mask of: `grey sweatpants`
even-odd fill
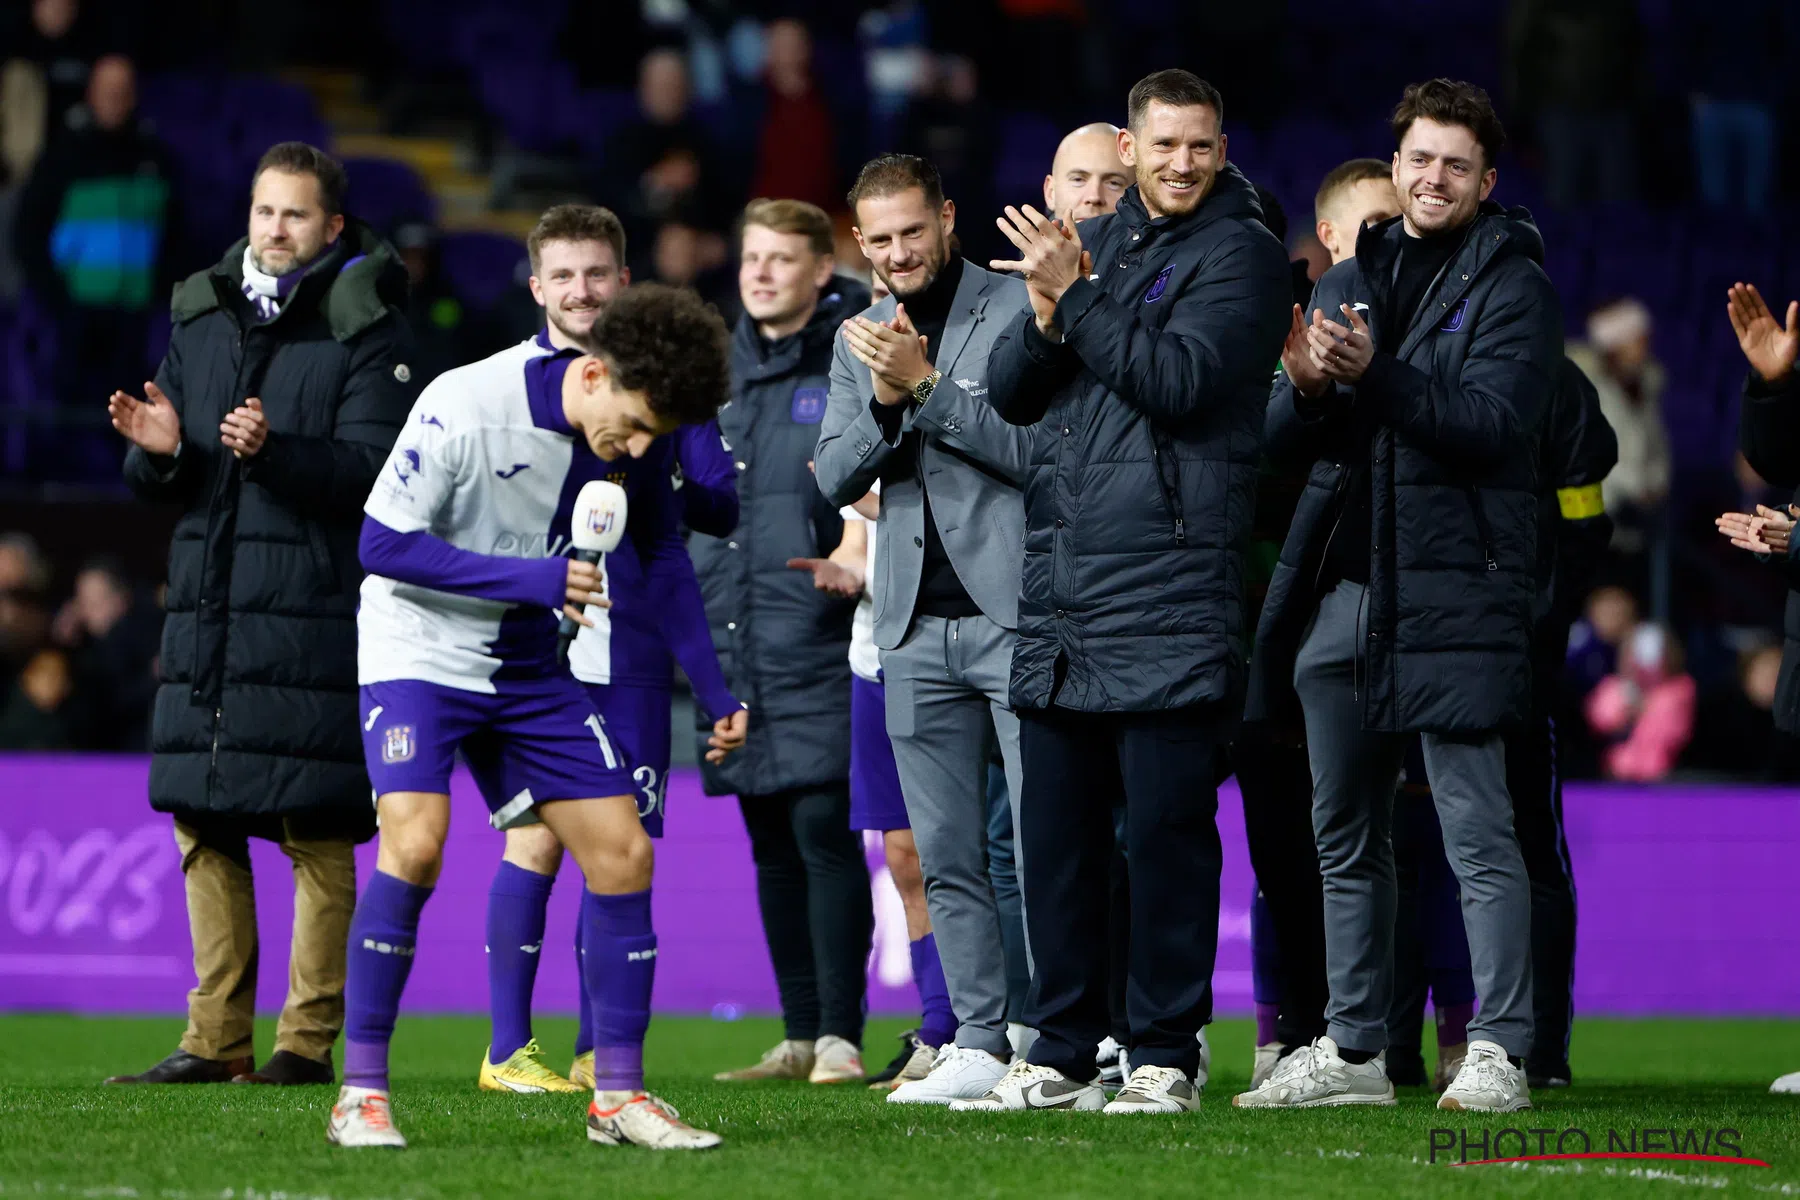
[[[1001,748],[1015,828],[1018,819],[1020,788],[1018,719],[1007,706],[1014,633],[983,616],[957,619],[917,616],[902,645],[881,654],[888,730],[925,883],[927,904],[953,1010],[959,1023],[955,1044],[1010,1055],[1006,1031],[1007,973],[998,910],[988,868],[987,729],[992,726]],[[1015,838],[1015,857],[1023,854]]]
[[[1323,880],[1328,980],[1327,1033],[1342,1047],[1371,1052],[1385,1049],[1392,990],[1396,889],[1390,814],[1409,736],[1363,730],[1358,687],[1367,620],[1362,585],[1340,581],[1322,600],[1299,650],[1294,681],[1303,707],[1314,786],[1313,821]],[[1499,733],[1462,736],[1421,734],[1424,762],[1443,833],[1446,853],[1460,885],[1461,903],[1479,1005],[1468,1036],[1497,1043],[1511,1055],[1527,1055],[1532,1039],[1530,892],[1507,789],[1505,749]]]

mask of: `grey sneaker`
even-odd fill
[[[1133,1070],[1124,1086],[1102,1111],[1111,1115],[1146,1113],[1177,1113],[1197,1110],[1200,1096],[1200,1089],[1179,1069],[1146,1065]]]
[[[1336,1043],[1329,1037],[1321,1037],[1283,1058],[1262,1086],[1234,1097],[1233,1106],[1249,1108],[1300,1108],[1349,1105],[1393,1106],[1396,1102],[1394,1087],[1386,1075],[1384,1053],[1364,1064],[1350,1064],[1340,1057]]]
[[[1105,1094],[1097,1082],[1083,1083],[1069,1078],[1053,1068],[1016,1060],[1011,1067],[987,1093],[979,1098],[951,1100],[948,1108],[958,1112],[1048,1110],[1097,1111],[1105,1106]]]

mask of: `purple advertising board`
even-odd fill
[[[1565,801],[1567,832],[1581,899],[1576,1004],[1582,1013],[1800,1016],[1800,791],[1671,785],[1658,787],[1570,786]],[[148,761],[140,758],[0,755],[0,1009],[179,1014],[192,981],[189,934],[170,818],[150,811],[145,799]],[[670,780],[667,835],[658,847],[655,917],[660,943],[655,1000],[657,1011],[729,1016],[778,1008],[773,976],[761,935],[749,846],[735,802],[702,796],[695,772],[678,770]],[[425,914],[406,1004],[413,1012],[485,1012],[483,936],[487,887],[502,848],[466,776],[458,776],[444,875]],[[1225,854],[1215,990],[1220,1013],[1243,1013],[1251,1004],[1249,905],[1252,889],[1239,797],[1230,783],[1220,793],[1219,823]],[[290,868],[276,846],[253,842],[257,911],[263,936],[258,1007],[272,1012],[282,1003],[292,905]],[[881,1014],[916,1012],[900,904],[871,847],[878,929],[870,963],[870,1009]],[[572,948],[579,875],[567,863],[553,899],[546,945],[569,951],[544,953],[537,996],[545,1012],[572,1012],[577,997]],[[361,878],[373,867],[373,845],[358,853]]]

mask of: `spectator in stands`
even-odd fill
[[[603,191],[611,206],[625,221],[631,245],[652,245],[651,231],[663,221],[678,216],[709,228],[722,228],[720,155],[691,112],[686,60],[676,48],[660,48],[646,55],[640,67],[638,89],[639,115],[616,132],[607,146]]]
[[[1602,411],[1618,440],[1618,463],[1604,481],[1602,491],[1607,512],[1616,521],[1613,551],[1627,560],[1633,580],[1646,589],[1654,613],[1667,582],[1666,505],[1672,472],[1671,454],[1662,407],[1666,376],[1651,348],[1652,318],[1648,308],[1636,298],[1624,298],[1599,306],[1588,317],[1586,342],[1570,344],[1567,352],[1597,389]]]
[[[505,347],[510,340],[496,319],[463,303],[441,271],[439,232],[429,225],[415,222],[403,225],[394,232],[394,243],[408,274],[406,318],[416,344],[412,369],[415,383],[422,387],[447,370],[479,360]]]
[[[91,403],[120,380],[138,380],[145,374],[149,310],[167,294],[174,259],[169,244],[179,225],[175,216],[174,177],[163,145],[136,117],[136,76],[131,61],[115,54],[98,60],[89,76],[86,103],[69,110],[66,128],[41,159],[21,200],[15,228],[16,253],[34,296],[55,314],[59,328],[59,399],[65,403]]]
[[[995,114],[982,95],[975,60],[962,56],[941,56],[927,60],[919,93],[910,101],[893,143],[898,149],[936,164],[947,195],[955,197],[962,212],[984,214],[998,211],[993,181],[997,142]],[[989,220],[973,220],[957,231],[972,261],[983,261],[1007,249]],[[1014,203],[1025,197],[1007,197]]]
[[[1507,26],[1508,97],[1512,112],[1531,121],[1544,154],[1550,201],[1559,208],[1569,209],[1594,203],[1625,204],[1637,197],[1636,109],[1643,91],[1644,47],[1636,0],[1513,0]]]
[[[150,805],[174,815],[194,944],[197,985],[189,995],[189,1024],[177,1051],[146,1072],[116,1082],[326,1083],[332,1081],[331,1048],[342,1026],[347,934],[356,897],[353,847],[375,832],[358,715],[355,611],[362,576],[356,551],[364,502],[417,393],[410,337],[401,314],[406,272],[374,231],[342,216],[346,178],[341,164],[310,145],[288,141],[266,151],[253,176],[248,230],[213,268],[192,275],[174,291],[171,347],[144,400],[116,391],[108,404],[114,427],[129,440],[125,477],[140,499],[183,507],[169,559],[166,625],[152,740]],[[257,934],[248,838],[276,841],[295,866],[295,914],[288,999],[276,1032],[276,1052],[257,1072],[252,1056]]]
[[[156,666],[163,616],[151,598],[136,590],[118,562],[105,558],[89,561],[76,576],[73,594],[59,612],[53,626],[54,639],[71,653],[73,668],[72,736],[79,749],[141,753],[149,748],[150,715],[157,684]]]
[[[35,540],[24,533],[0,534],[0,686],[4,686],[45,643],[49,625],[48,602],[51,579],[50,568]]]
[[[840,200],[834,124],[828,103],[815,84],[812,73],[812,41],[805,25],[795,18],[772,21],[766,32],[761,125],[751,195],[792,198],[829,210]]]
[[[1775,728],[1773,715],[1780,675],[1782,652],[1779,643],[1762,644],[1741,655],[1736,668],[1728,680],[1704,694],[1698,707],[1694,736],[1683,764],[1758,783],[1792,783],[1800,778],[1800,742]]]
[[[1690,90],[1693,153],[1701,198],[1713,209],[1761,214],[1768,210],[1777,178],[1777,154],[1781,133],[1778,116],[1787,84],[1788,57],[1800,27],[1790,0],[1680,0],[1677,6],[1677,35],[1684,75]]]
[[[75,0],[30,0],[20,7],[29,11],[22,29],[0,29],[8,34],[13,61],[29,68],[42,92],[42,126],[36,129],[36,145],[41,148],[58,135],[70,110],[82,102],[88,91],[90,73],[97,60],[106,52],[118,49],[100,6]],[[20,130],[19,135],[29,143],[31,130]]]
[[[729,688],[757,712],[747,744],[722,764],[702,763],[702,784],[709,795],[735,794],[752,844],[761,917],[780,994],[785,1038],[754,1065],[717,1076],[729,1080],[803,1079],[831,1084],[859,1079],[872,905],[863,846],[849,828],[850,636],[860,577],[831,556],[840,549],[844,520],[820,492],[811,469],[827,401],[834,340],[843,321],[867,307],[867,289],[832,273],[828,216],[812,206],[779,200],[752,202],[744,220],[782,253],[745,258],[739,277],[744,313],[737,324],[732,347],[733,402],[719,413],[719,426],[737,461],[741,533],[727,538],[694,533],[689,545]]]
[[[61,650],[44,648],[33,654],[0,703],[0,750],[65,750],[73,747],[74,741],[68,703],[72,692],[71,672],[67,657]]]
[[[726,241],[720,234],[700,228],[688,220],[676,219],[665,222],[656,229],[652,250],[652,276],[657,282],[693,289],[723,312],[732,313],[738,311],[738,299],[729,276]]]
[[[1640,623],[1627,641],[1619,671],[1604,678],[1584,702],[1589,725],[1597,734],[1612,741],[1603,756],[1609,778],[1647,783],[1667,776],[1694,732],[1696,684],[1682,668],[1680,646],[1664,626]]]

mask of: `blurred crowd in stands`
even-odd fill
[[[1571,708],[1559,725],[1581,774],[1650,780],[1683,768],[1763,780],[1800,777],[1800,757],[1770,729],[1783,581],[1718,538],[1711,519],[1772,497],[1734,448],[1741,361],[1722,307],[1729,283],[1752,277],[1779,306],[1800,292],[1800,122],[1794,122],[1800,11],[1790,0],[1440,0],[1371,0],[1346,21],[1314,21],[1287,0],[897,0],[859,5],[765,0],[544,0],[526,12],[504,0],[322,0],[278,10],[241,0],[19,0],[0,15],[0,476],[9,502],[40,502],[71,486],[114,491],[124,446],[105,426],[103,397],[147,378],[166,345],[171,282],[212,262],[241,231],[247,163],[278,139],[342,140],[317,80],[334,71],[386,139],[447,138],[483,191],[476,214],[456,210],[413,161],[347,152],[351,209],[397,245],[413,278],[409,313],[426,379],[532,333],[539,313],[524,286],[522,245],[481,213],[532,210],[560,199],[597,199],[625,219],[633,277],[690,286],[735,316],[734,216],[753,195],[802,198],[839,215],[839,269],[867,272],[842,216],[849,171],[876,151],[905,149],[931,158],[966,217],[956,228],[967,256],[981,263],[1001,249],[990,217],[1004,204],[1034,199],[1060,133],[1087,120],[1122,120],[1116,100],[1144,69],[1179,62],[1224,91],[1230,157],[1295,215],[1289,253],[1316,277],[1328,262],[1305,217],[1322,171],[1351,155],[1391,153],[1381,114],[1402,83],[1428,71],[1486,84],[1520,147],[1501,159],[1497,199],[1534,210],[1569,323],[1570,352],[1596,384],[1621,453],[1604,495],[1619,532],[1569,652]],[[159,624],[153,592],[118,566],[0,537],[0,747],[141,747]]]

